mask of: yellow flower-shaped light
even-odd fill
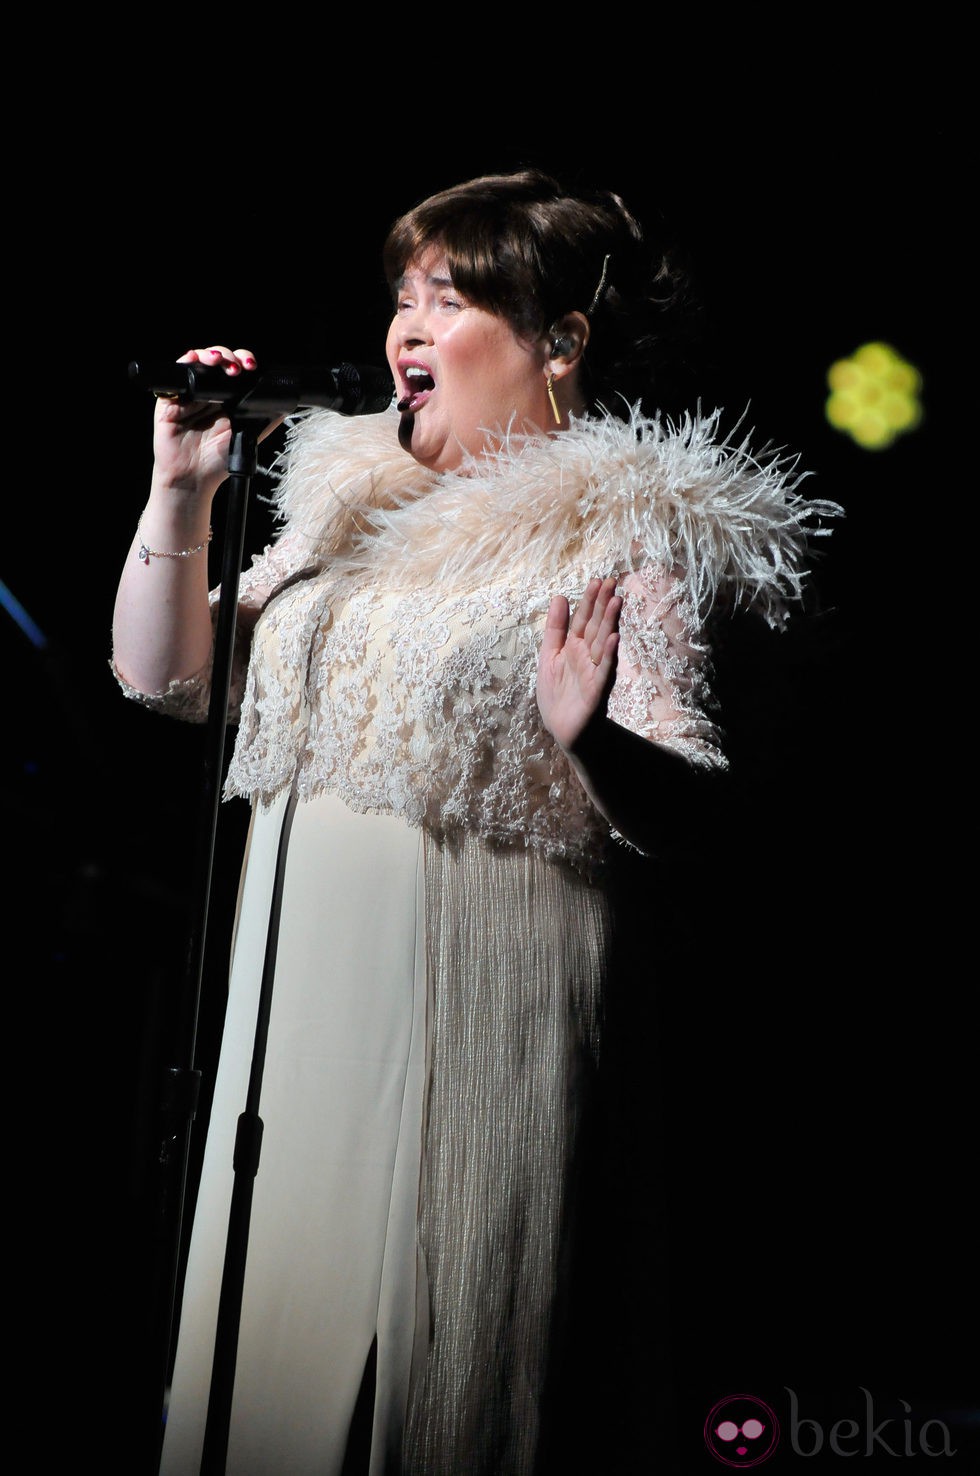
[[[827,382],[831,392],[825,407],[827,419],[833,427],[851,436],[854,441],[865,449],[878,450],[891,445],[898,436],[914,429],[921,422],[922,412],[919,397],[921,382],[919,371],[885,342],[870,342],[859,347],[851,357],[836,361],[828,371]]]

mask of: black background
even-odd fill
[[[214,341],[254,347],[263,362],[380,362],[388,309],[378,252],[389,221],[431,190],[481,172],[530,163],[621,192],[642,220],[665,219],[690,251],[706,307],[700,398],[800,456],[813,494],[838,500],[847,512],[816,566],[820,609],[779,637],[736,631],[719,674],[746,817],[738,833],[707,839],[682,875],[637,865],[624,869],[631,918],[610,1010],[600,1133],[587,1214],[590,1244],[560,1469],[601,1473],[716,1470],[700,1435],[707,1409],[726,1393],[754,1392],[787,1416],[789,1387],[824,1429],[875,1402],[876,1420],[941,1416],[964,1448],[960,1412],[974,1399],[976,1291],[972,1243],[974,1016],[966,940],[967,780],[972,744],[965,624],[974,472],[949,456],[953,359],[966,324],[957,255],[963,168],[956,120],[920,106],[917,90],[826,77],[803,107],[792,75],[750,117],[738,88],[715,98],[710,118],[694,107],[703,77],[667,102],[629,88],[599,105],[580,81],[575,116],[555,76],[537,86],[454,70],[451,97],[414,85],[409,62],[401,86],[351,120],[330,103],[294,116],[289,88],[247,103],[225,73],[196,76],[194,99],[162,90],[133,116],[81,88],[51,151],[24,162],[24,179],[48,185],[17,243],[24,261],[10,282],[26,313],[24,411],[8,455],[9,529],[1,578],[47,637],[42,651],[4,614],[7,882],[17,1259],[28,1271],[31,1312],[18,1339],[36,1449],[94,1451],[104,1470],[134,1471],[132,1425],[145,1388],[146,1229],[156,1072],[167,1056],[186,923],[204,735],[126,704],[107,669],[114,587],[148,484],[151,400],[126,383],[126,364]],[[923,424],[884,452],[864,452],[825,423],[826,368],[870,339],[884,339],[923,373]],[[245,816],[239,801],[223,810],[200,1039],[206,1098],[223,1003],[224,952]],[[266,542],[266,509],[250,511],[249,551]],[[801,1467],[787,1434],[769,1469]]]

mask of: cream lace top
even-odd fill
[[[618,574],[624,599],[619,660],[608,713],[616,722],[703,765],[726,764],[713,715],[703,621],[720,591],[780,622],[800,587],[806,532],[837,508],[800,499],[791,468],[715,445],[711,421],[689,421],[677,431],[653,421],[581,421],[560,437],[509,442],[498,457],[439,476],[421,469],[397,447],[394,412],[351,420],[321,410],[294,422],[277,476],[282,533],[241,576],[231,715],[239,727],[225,792],[265,803],[293,784],[301,800],[329,790],[357,811],[395,813],[444,837],[463,827],[497,843],[534,845],[589,872],[599,863],[610,835],[539,716],[535,699],[538,651],[550,598],[560,592],[574,605],[592,575]],[[208,671],[155,696],[137,692],[116,672],[129,696],[177,716],[201,721],[207,716]]]

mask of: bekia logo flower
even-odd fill
[[[773,1454],[779,1440],[779,1423],[772,1408],[756,1396],[740,1394],[724,1397],[713,1406],[707,1417],[704,1427],[705,1442],[710,1453],[720,1462],[733,1468],[749,1468],[760,1464]]]

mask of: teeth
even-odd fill
[[[428,377],[427,371],[420,367],[416,366],[408,366],[405,371],[405,378]]]

